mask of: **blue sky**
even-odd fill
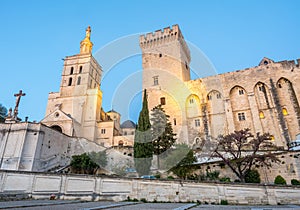
[[[0,44],[1,75],[0,92],[0,103],[8,108],[14,107],[15,101],[13,94],[21,89],[27,94],[22,99],[20,105],[20,117],[29,116],[29,120],[41,120],[44,116],[49,92],[58,92],[63,62],[62,58],[79,53],[79,43],[84,37],[86,28],[89,24],[92,28],[93,53],[99,52],[104,47],[135,34],[140,34],[157,30],[175,24],[179,25],[186,40],[194,44],[204,53],[214,66],[217,73],[221,73],[256,66],[263,57],[268,57],[276,61],[287,60],[294,60],[300,57],[300,15],[299,11],[300,1],[294,0],[253,0],[249,1],[231,0],[224,1],[220,0],[161,1],[157,0],[151,1],[80,1],[76,0],[54,1],[17,1],[1,0],[0,5],[0,19],[1,23]],[[117,85],[131,75],[140,76],[141,64],[141,55],[137,55],[123,60],[105,71],[109,73],[102,82],[103,98],[103,106],[106,111],[119,106],[114,104],[115,100],[113,95],[120,86]],[[139,110],[139,93],[132,102],[129,118],[136,121]],[[131,46],[138,49],[138,42],[130,41]],[[141,89],[141,84],[138,79],[134,88]],[[205,71],[205,66],[198,65],[198,71]],[[104,66],[105,61],[98,60],[99,63]],[[124,121],[127,114],[121,113]],[[121,50],[115,47],[116,51]]]

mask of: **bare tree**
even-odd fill
[[[212,155],[214,157],[221,158],[224,162],[233,172],[240,180],[241,182],[245,182],[245,176],[248,170],[251,170],[255,163],[269,167],[271,166],[271,162],[272,160],[276,162],[279,160],[274,153],[277,147],[271,142],[271,135],[268,133],[261,134],[257,132],[256,137],[250,133],[250,129],[244,129],[227,135],[223,135],[219,136],[217,145]]]

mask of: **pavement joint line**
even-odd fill
[[[8,206],[0,207],[0,209],[4,209],[17,208],[30,207],[43,206],[47,206],[58,205],[65,204],[82,203],[86,201],[82,201],[78,200],[79,201],[62,201],[50,203],[46,202],[26,204],[17,204]]]
[[[95,207],[89,208],[84,208],[81,210],[93,210],[104,209],[113,208],[132,205],[142,204],[139,202],[127,202],[125,203],[120,203],[112,204],[104,206]]]
[[[192,208],[198,205],[199,204],[195,204],[194,203],[190,204],[187,204],[183,206],[173,209],[174,210],[184,210]]]

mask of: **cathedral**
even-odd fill
[[[80,43],[80,53],[72,56],[68,56],[64,59],[64,63],[62,72],[60,90],[59,92],[53,92],[49,93],[48,102],[45,118],[40,122],[69,136],[82,137],[105,147],[118,146],[116,145],[128,146],[132,147],[135,127],[131,121],[126,121],[120,126],[120,114],[113,110],[105,113],[102,108],[102,92],[100,88],[102,72],[101,66],[93,56],[92,53],[92,48],[93,44],[90,39],[91,33],[91,29],[89,26],[86,30],[86,36]],[[123,132],[122,129],[124,129],[125,138],[121,137]]]
[[[168,115],[176,136],[178,143],[185,143],[194,148],[200,146],[206,139],[214,139],[221,134],[227,134],[245,128],[250,128],[252,133],[270,133],[275,144],[283,149],[287,149],[296,143],[300,141],[300,109],[299,105],[300,93],[300,71],[299,66],[300,60],[276,62],[268,58],[263,58],[257,66],[237,71],[191,80],[191,72],[190,68],[191,54],[178,25],[170,27],[140,36],[139,42],[142,52],[143,82],[143,89],[147,90],[149,110],[158,105],[162,105]],[[105,112],[102,107],[102,100],[101,81],[102,71],[101,64],[92,56],[91,28],[87,27],[84,39],[80,43],[80,54],[65,57],[62,72],[59,92],[50,92],[45,116],[39,123],[21,122],[17,118],[19,98],[13,116],[9,113],[5,123],[0,123],[0,169],[36,171],[46,171],[61,166],[67,165],[72,155],[94,150],[98,151],[113,147],[133,146],[134,136],[136,124],[128,120],[121,124],[121,115],[114,110]]]

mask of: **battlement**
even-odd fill
[[[140,46],[143,47],[147,47],[148,45],[152,45],[158,43],[166,42],[170,41],[177,40],[180,38],[184,39],[178,25],[177,24],[172,26],[172,28],[168,27],[167,27],[162,30],[156,30],[154,33],[152,32],[140,36]]]

